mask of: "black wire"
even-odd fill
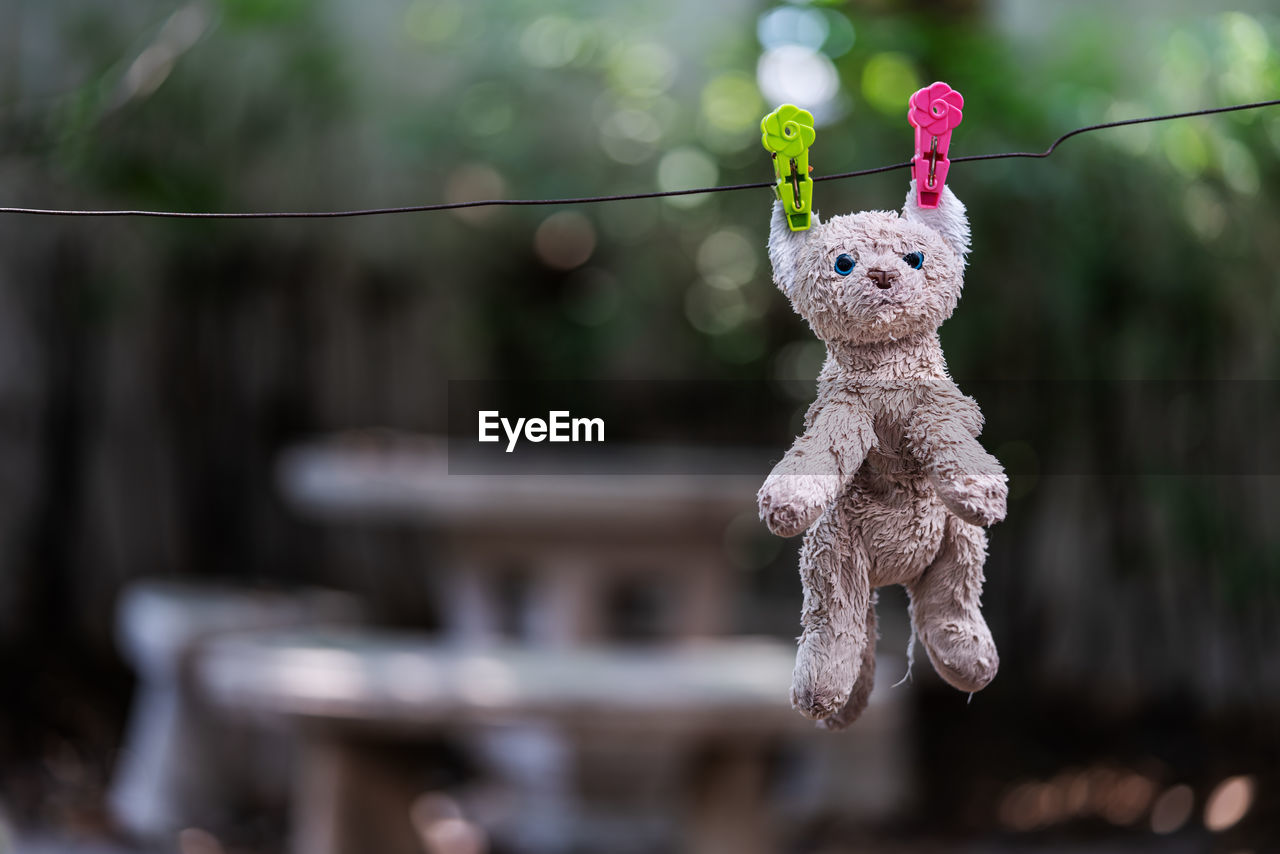
[[[49,216],[136,217],[194,219],[284,219],[347,218],[485,207],[572,205],[672,197],[773,187],[774,181],[757,182],[682,190],[556,199],[502,199],[336,211],[294,212],[198,212],[131,210],[64,210],[0,206],[0,213]],[[1110,128],[1255,109],[1280,105],[1280,99],[1256,102],[1087,125],[1062,134],[1044,152],[1015,152],[969,155],[950,158],[951,163],[1014,158],[1047,158],[1067,139],[1081,134]],[[815,182],[847,179],[909,168],[911,160],[884,166],[814,177]]]

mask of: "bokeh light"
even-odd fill
[[[1019,832],[1031,831],[1088,816],[1097,816],[1116,826],[1128,826],[1136,823],[1146,814],[1156,795],[1156,782],[1147,774],[1102,766],[1075,770],[1068,769],[1045,781],[1025,780],[1010,787],[1001,798],[997,806],[997,818],[1004,827]]]
[[[785,5],[766,11],[757,19],[757,37],[762,47],[767,50],[789,45],[801,46],[815,51],[820,51],[831,58],[842,56],[852,48],[855,42],[855,31],[852,23],[845,14],[836,8],[815,6]]]
[[[677,69],[677,59],[668,49],[657,43],[635,43],[620,45],[610,57],[609,77],[612,87],[621,94],[644,98],[657,96],[666,91],[674,81]]]
[[[221,841],[213,834],[203,828],[193,827],[188,827],[181,830],[177,835],[177,842],[178,854],[224,854],[225,848]]]
[[[492,136],[506,132],[512,128],[515,116],[515,108],[510,96],[510,88],[494,81],[487,81],[474,84],[466,89],[459,98],[457,110],[459,118],[459,124],[472,134],[478,136]]]
[[[756,246],[741,229],[723,228],[708,235],[698,249],[696,260],[698,270],[711,287],[725,289],[735,289],[749,283],[755,275],[759,265]]]
[[[761,14],[757,24],[757,36],[762,46],[768,50],[790,45],[805,47],[812,51],[819,51],[827,39],[829,31],[829,24],[821,9],[801,6],[781,6]]]
[[[607,239],[624,246],[634,245],[649,239],[659,222],[661,209],[657,202],[630,205],[618,204],[601,205],[596,212],[597,222]]]
[[[1209,831],[1220,832],[1229,829],[1239,823],[1249,811],[1253,803],[1255,785],[1252,776],[1242,775],[1227,778],[1217,785],[1208,797],[1204,812],[1204,824]]]
[[[589,31],[584,24],[564,16],[548,15],[533,21],[524,31],[520,40],[520,52],[531,66],[542,68],[555,68],[567,65],[574,61],[588,44]]]
[[[1220,88],[1224,97],[1235,100],[1250,101],[1274,97],[1274,78],[1268,73],[1268,66],[1271,59],[1271,49],[1266,31],[1258,20],[1242,11],[1225,12],[1221,20],[1221,35],[1224,54],[1228,59],[1227,69],[1220,79]]]
[[[1188,186],[1184,192],[1183,209],[1185,220],[1197,237],[1204,241],[1210,241],[1220,236],[1226,227],[1228,216],[1228,210],[1216,191],[1205,183],[1195,183]]]
[[[749,316],[750,310],[746,297],[738,290],[729,290],[713,287],[704,282],[698,282],[687,291],[685,305],[687,318],[692,326],[700,332],[713,335],[719,335],[735,328]]]
[[[613,112],[600,124],[600,144],[608,156],[620,163],[632,165],[644,162],[654,156],[662,139],[662,127],[653,114],[645,110],[623,108]]]
[[[1126,773],[1115,778],[1100,811],[1103,817],[1113,824],[1124,826],[1132,825],[1141,819],[1151,804],[1155,794],[1155,786],[1152,780],[1141,774],[1135,773]]]
[[[719,170],[715,161],[707,153],[696,147],[681,147],[673,149],[663,156],[658,165],[656,177],[658,188],[665,192],[699,188],[716,185],[719,177]],[[705,204],[708,200],[707,195],[687,195],[664,198],[664,202],[676,208],[690,208]]]
[[[424,44],[438,44],[456,35],[461,28],[464,13],[461,3],[456,0],[413,0],[406,10],[404,18],[404,28],[407,35],[414,40]]]
[[[1182,828],[1190,818],[1194,807],[1194,795],[1190,786],[1180,784],[1168,788],[1160,794],[1152,806],[1150,822],[1152,831],[1158,834],[1167,834],[1175,832]]]
[[[506,183],[496,169],[488,164],[462,164],[449,175],[444,190],[445,201],[449,203],[459,203],[503,198],[507,190]],[[478,207],[457,209],[450,212],[454,217],[472,224],[482,224],[496,219],[501,213],[499,208]]]
[[[853,48],[856,42],[856,32],[852,23],[846,15],[838,9],[829,7],[821,9],[827,21],[828,31],[826,40],[822,46],[822,51],[828,56],[835,58],[843,56]]]
[[[1243,195],[1255,195],[1260,187],[1260,177],[1257,163],[1249,148],[1237,139],[1229,138],[1217,138],[1217,149],[1223,177],[1228,186],[1234,191]]]
[[[1154,131],[1149,125],[1130,125],[1109,130],[1103,139],[1106,143],[1113,145],[1131,155],[1138,156],[1145,154],[1150,150]],[[1105,121],[1119,121],[1143,116],[1147,110],[1143,105],[1121,100],[1115,100],[1107,106],[1104,116]]]
[[[861,84],[862,93],[867,102],[875,109],[887,115],[905,115],[909,98],[921,85],[920,79],[909,57],[896,52],[882,52],[874,55],[868,60],[863,70]]]
[[[144,98],[155,92],[169,76],[179,56],[192,47],[205,32],[210,22],[208,13],[201,2],[191,2],[181,7],[169,17],[153,42],[143,49],[129,66],[122,79],[116,98],[116,105],[135,98]]]
[[[485,854],[489,849],[488,836],[481,827],[465,819],[460,806],[453,798],[438,792],[427,792],[417,797],[409,807],[409,820],[417,834],[426,854]]]
[[[1165,153],[1170,164],[1185,178],[1197,178],[1206,171],[1210,162],[1210,150],[1204,132],[1191,123],[1172,123],[1165,127],[1162,133]]]
[[[702,139],[716,151],[735,151],[757,142],[760,117],[765,113],[764,104],[755,81],[741,71],[716,74],[704,87],[701,95]]]
[[[791,103],[813,112],[815,123],[830,121],[836,114],[836,100],[840,90],[838,74],[834,65],[828,57],[812,49],[798,45],[785,45],[764,51],[757,64],[757,80],[760,90],[771,105]]]
[[[560,211],[546,218],[536,230],[534,240],[535,251],[542,262],[553,269],[570,270],[582,265],[591,257],[596,245],[596,234],[594,226],[585,216],[573,211]]]
[[[1168,103],[1179,109],[1191,109],[1200,104],[1205,83],[1209,78],[1212,62],[1206,47],[1190,33],[1181,29],[1172,33],[1164,46],[1163,61],[1156,75],[1156,86],[1161,97]]]

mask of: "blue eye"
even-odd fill
[[[922,252],[916,251],[903,256],[903,260],[910,266],[915,269],[919,269],[923,266],[924,256]]]
[[[834,268],[837,273],[842,276],[847,276],[854,269],[856,262],[854,258],[848,254],[840,254],[835,261]]]

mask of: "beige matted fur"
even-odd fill
[[[834,730],[850,725],[863,712],[871,692],[875,662],[875,588],[902,583],[910,594],[912,627],[941,678],[964,692],[985,688],[998,671],[998,654],[980,609],[987,526],[1004,518],[1008,483],[1000,465],[976,440],[984,421],[976,403],[960,391],[948,373],[936,330],[953,312],[961,291],[970,233],[963,205],[947,187],[936,210],[916,208],[914,182],[902,213],[874,211],[839,216],[803,232],[791,232],[775,202],[769,246],[775,282],[828,349],[815,400],[807,412],[804,431],[762,485],[758,496],[760,515],[774,534],[791,537],[807,529],[799,560],[805,598],[791,700],[798,710]],[[840,275],[835,262],[844,253],[856,261],[851,273]],[[923,253],[919,270],[906,257]]]

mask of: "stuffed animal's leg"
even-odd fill
[[[837,713],[821,721],[819,726],[832,731],[844,729],[853,724],[867,707],[874,684],[876,665],[876,649],[878,637],[876,611],[876,596],[874,591],[869,599],[866,616],[866,641],[859,661],[854,664],[855,684],[849,699]]]
[[[935,669],[944,680],[960,691],[975,692],[986,686],[996,676],[999,660],[993,639],[980,610],[980,600],[986,551],[986,535],[983,529],[949,514],[940,553],[922,575],[906,587],[910,595],[913,626],[924,646]]]
[[[866,620],[870,597],[869,560],[859,532],[838,505],[827,510],[807,535],[801,551],[800,568],[804,591],[802,618],[803,632],[800,638],[792,689],[792,703],[802,714],[814,719],[824,719],[840,711],[848,701],[856,680],[860,678],[855,668],[867,643]]]

